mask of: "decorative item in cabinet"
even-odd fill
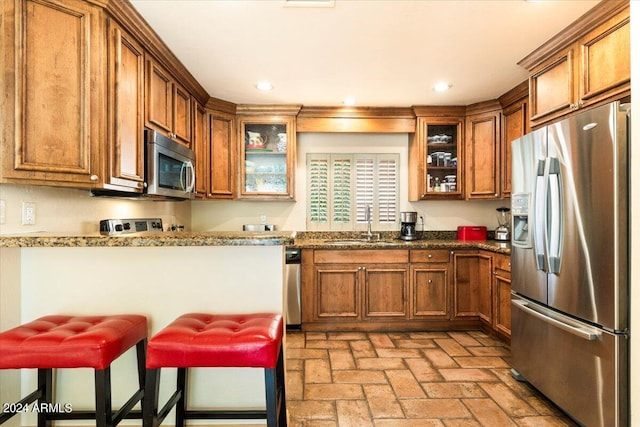
[[[245,173],[244,192],[273,193],[287,193],[286,129],[286,125],[269,125],[254,124],[245,126]]]
[[[252,119],[240,119],[240,127],[242,146],[241,182],[241,196],[246,197],[285,199],[293,199],[293,161],[294,157],[293,120],[286,119],[282,121],[269,120],[260,121]]]
[[[427,192],[437,192],[442,193],[457,192],[458,174],[458,154],[457,143],[458,139],[457,128],[455,125],[436,125],[427,127],[427,165],[428,175]]]
[[[464,127],[465,107],[454,106],[450,107],[413,107],[417,117],[416,134],[410,139],[409,150],[409,197],[411,201],[435,199],[462,199],[464,187]]]

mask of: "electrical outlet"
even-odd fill
[[[263,214],[261,215],[260,216],[260,223],[262,224],[266,224],[267,220],[267,216]]]
[[[36,225],[36,206],[35,202],[22,202],[22,225]]]
[[[0,224],[5,224],[6,219],[5,206],[5,200],[0,200]]]

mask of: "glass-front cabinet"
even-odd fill
[[[464,117],[418,117],[416,133],[410,142],[410,200],[445,199],[462,199],[464,195],[463,183],[464,141],[463,128],[464,130]]]
[[[239,117],[239,138],[241,150],[240,179],[240,198],[281,199],[294,200],[295,128],[295,117],[250,116],[252,117]]]

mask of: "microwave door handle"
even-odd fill
[[[187,186],[187,181],[186,183],[187,178],[186,174],[187,162],[183,162],[181,166],[179,180],[180,189],[185,190]]]
[[[192,162],[188,161],[189,162],[186,162],[187,166],[188,176],[188,185],[186,191],[189,192],[193,192],[195,187],[195,168]]]
[[[562,209],[560,163],[557,158],[549,158],[548,176],[549,208],[549,220],[548,229],[549,233],[548,248],[548,267],[549,273],[558,274],[560,270],[562,225],[561,221],[562,215]]]
[[[546,258],[545,253],[546,239],[546,235],[545,231],[546,227],[547,207],[546,202],[547,198],[546,176],[546,160],[539,160],[537,163],[537,170],[535,180],[535,188],[533,212],[533,245],[535,256],[537,269],[541,271],[546,271]]]

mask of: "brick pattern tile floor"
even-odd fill
[[[457,332],[358,333],[344,332],[288,332],[286,337],[287,401],[290,427],[499,427],[503,426],[536,427],[577,426],[535,389],[512,378],[509,365],[510,351],[504,344],[480,331]]]

